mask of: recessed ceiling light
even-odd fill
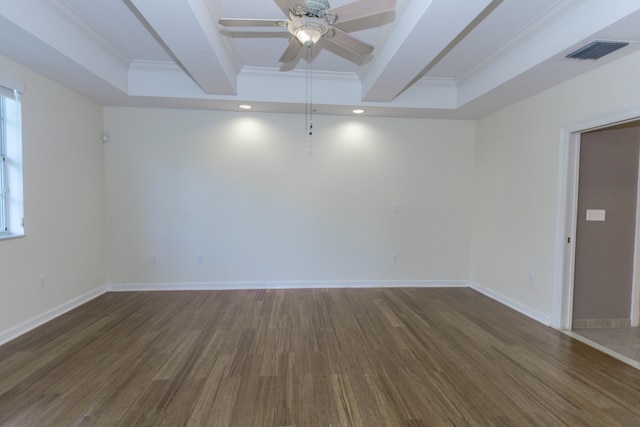
[[[364,110],[362,109],[354,109],[353,112],[355,114],[363,114],[364,112]]]
[[[252,106],[247,104],[240,104],[238,107],[241,109],[248,110],[252,108]]]

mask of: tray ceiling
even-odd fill
[[[0,3],[1,53],[106,105],[124,105],[237,110],[238,103],[251,103],[256,111],[281,112],[304,112],[307,77],[312,74],[314,108],[321,114],[350,114],[354,108],[362,108],[370,115],[446,118],[476,118],[637,50],[640,37],[640,2],[588,0],[396,0],[395,13],[387,13],[345,24],[345,32],[375,47],[373,53],[361,58],[322,39],[312,50],[310,62],[303,54],[288,64],[277,62],[289,43],[289,32],[280,28],[248,28],[235,33],[217,24],[220,18],[286,19],[278,4],[268,0],[30,0]],[[567,60],[564,55],[595,40],[613,40],[629,42],[628,46],[596,61]],[[349,4],[352,0],[331,0],[332,8]]]

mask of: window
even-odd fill
[[[5,137],[4,122],[4,97],[0,97],[0,231],[5,232],[7,231],[7,226],[5,225],[6,219],[4,196],[5,190],[5,169],[4,165],[6,161]]]
[[[21,122],[20,96],[17,91],[0,85],[0,238],[16,237],[24,235],[23,216],[22,169]]]

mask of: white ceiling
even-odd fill
[[[279,5],[270,0],[0,0],[0,53],[89,96],[106,105],[124,105],[237,110],[238,103],[251,103],[256,111],[303,113],[308,99],[306,88],[307,76],[312,72],[314,108],[321,114],[351,114],[352,108],[364,108],[368,115],[447,118],[475,118],[640,49],[640,1],[615,0],[396,0],[395,13],[388,13],[346,24],[341,28],[358,39],[376,47],[371,55],[361,58],[323,40],[313,49],[310,63],[302,53],[297,60],[283,65],[278,60],[288,45],[289,34],[282,28],[248,28],[233,33],[217,24],[219,18],[253,18],[286,19]],[[564,55],[596,39],[630,41],[630,45],[597,61],[565,60]],[[348,4],[354,0],[330,0],[332,8]],[[377,0],[359,0],[364,4]]]

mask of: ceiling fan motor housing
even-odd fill
[[[326,0],[305,0],[307,7],[306,16],[311,16],[321,18],[323,17],[323,12],[329,9],[331,4]]]

